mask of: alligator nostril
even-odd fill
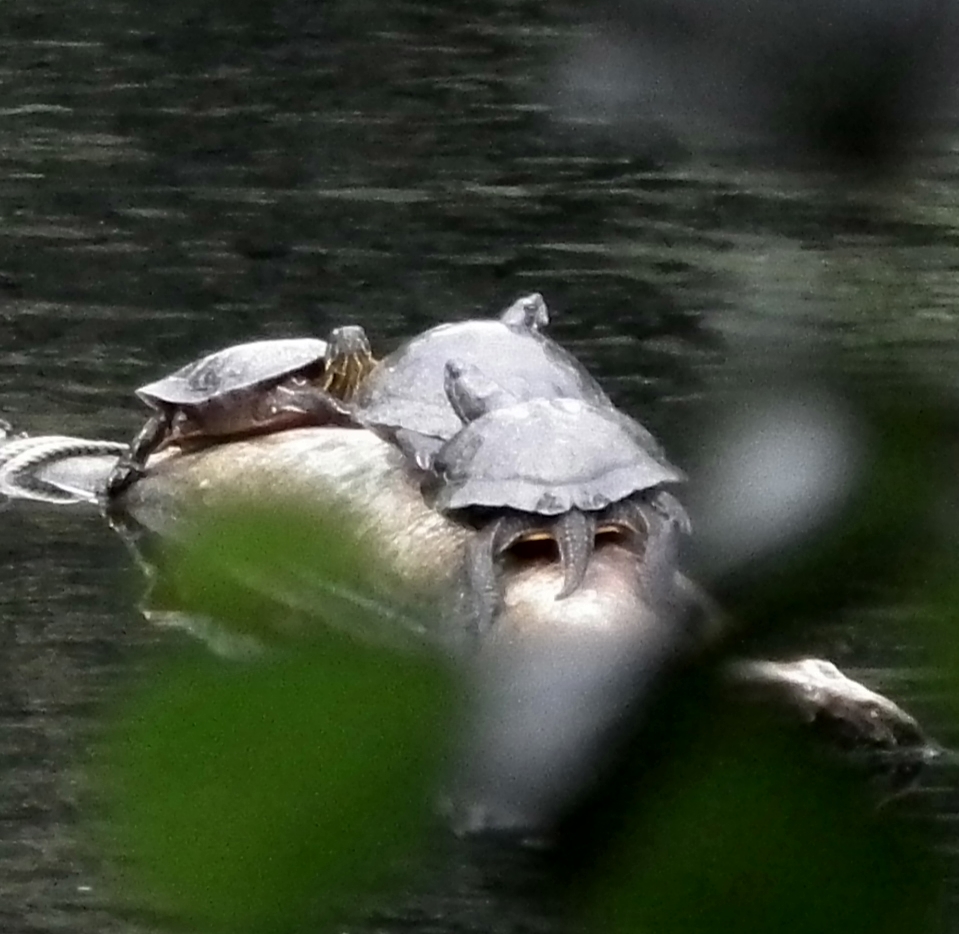
[[[546,530],[535,530],[522,535],[514,541],[502,552],[501,559],[504,565],[513,569],[536,564],[558,563],[560,559],[559,547],[554,536]],[[645,530],[639,530],[632,525],[624,522],[608,522],[598,526],[595,534],[594,547],[597,551],[607,547],[616,546],[641,555],[644,551],[645,543]]]
[[[559,562],[559,548],[554,536],[546,530],[533,530],[517,538],[504,552],[503,557],[509,563],[515,566]]]
[[[638,530],[631,525],[623,522],[599,524],[596,531],[594,549],[598,551],[605,547],[618,546],[639,554],[643,554],[645,543],[645,532]]]

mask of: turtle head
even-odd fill
[[[327,349],[323,388],[337,398],[347,401],[351,400],[357,389],[376,363],[365,331],[361,326],[351,325],[339,327],[331,331]]]
[[[444,388],[451,406],[462,422],[466,424],[493,410],[513,403],[517,400],[496,383],[486,377],[477,367],[454,360],[446,362],[444,377]]]
[[[328,344],[328,354],[334,357],[341,355],[353,354],[358,355],[371,355],[371,347],[365,329],[358,325],[346,325],[335,328],[330,332]]]
[[[532,293],[517,300],[504,311],[500,318],[501,322],[511,327],[516,327],[532,331],[538,331],[549,324],[549,313],[543,296],[539,293]]]

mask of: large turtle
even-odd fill
[[[564,570],[564,584],[556,599],[562,599],[576,590],[585,575],[598,528],[620,526],[640,535],[663,517],[680,530],[688,529],[688,520],[681,506],[663,487],[683,480],[685,475],[667,461],[660,445],[644,427],[613,407],[566,397],[519,400],[473,366],[454,360],[445,366],[445,387],[448,399],[463,426],[433,457],[433,504],[440,510],[491,516],[468,559],[474,588],[481,593],[494,594],[494,561],[516,542],[541,537],[555,538]]]
[[[167,446],[270,431],[306,424],[352,424],[348,404],[366,373],[375,364],[365,332],[361,326],[347,326],[332,330],[329,343],[319,339],[305,338],[259,341],[233,346],[204,357],[159,380],[137,389],[137,394],[154,412],[116,465],[107,484],[107,494],[112,498],[142,474],[143,464],[151,454]]]
[[[470,320],[437,326],[411,339],[376,365],[359,388],[355,400],[357,418],[368,427],[399,446],[422,468],[428,471],[433,454],[463,426],[446,395],[444,367],[451,358],[480,367],[487,376],[516,398],[577,398],[601,407],[613,405],[600,386],[572,355],[540,331],[550,320],[543,296],[535,292],[514,302],[498,319]]]

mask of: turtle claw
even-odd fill
[[[496,563],[500,556],[520,540],[552,537],[557,545],[564,575],[564,584],[555,599],[562,600],[574,593],[583,583],[594,549],[596,522],[595,517],[579,510],[572,510],[555,518],[547,529],[542,523],[541,517],[524,514],[502,516],[491,523],[471,542],[467,556],[469,582],[479,605],[477,632],[482,635],[493,623],[499,597]]]
[[[134,483],[147,474],[143,466],[135,461],[128,454],[122,456],[112,470],[106,482],[105,493],[108,500],[114,499]]]
[[[579,588],[584,578],[593,552],[595,537],[595,519],[578,510],[572,510],[557,518],[553,526],[553,531],[557,544],[564,573],[564,585],[555,598],[561,600],[569,596]]]

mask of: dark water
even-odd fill
[[[692,446],[684,427],[703,400],[750,385],[759,365],[827,351],[842,368],[885,386],[915,374],[949,392],[959,371],[957,162],[948,138],[906,180],[878,189],[835,186],[674,147],[639,148],[583,132],[564,116],[564,62],[581,28],[562,6],[529,0],[441,4],[173,2],[155,5],[126,0],[6,0],[0,20],[0,411],[23,430],[126,439],[142,420],[130,390],[207,349],[249,338],[325,331],[342,322],[361,321],[381,349],[437,321],[496,310],[520,293],[541,290],[556,313],[555,333],[597,372],[618,401],[643,418],[680,454]],[[95,514],[20,505],[4,511],[0,631],[0,928],[5,932],[136,931],[110,910],[95,855],[83,849],[78,771],[114,688],[158,647],[182,637],[152,630],[135,610],[137,583],[124,548]],[[436,884],[438,896],[414,896],[401,924],[414,930],[551,930],[549,916],[487,891],[483,873],[464,855]],[[877,640],[855,625],[810,637],[810,646],[869,670],[871,682],[923,711],[948,733],[920,676],[879,667],[916,661],[896,635]],[[925,791],[949,820],[948,776],[935,775]],[[870,615],[894,622],[896,607],[876,607]]]

